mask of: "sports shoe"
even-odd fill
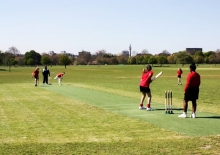
[[[149,111],[153,111],[155,109],[151,108],[148,108],[145,110]]]
[[[196,114],[194,113],[193,113],[189,116],[192,118],[196,118]]]
[[[180,118],[186,118],[188,116],[184,113],[178,116]]]
[[[145,109],[147,108],[143,106],[139,106],[139,110]]]

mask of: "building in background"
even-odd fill
[[[197,51],[201,51],[202,53],[202,48],[186,48],[186,52],[192,55],[194,55]]]
[[[121,52],[121,55],[128,57],[130,56],[128,55],[130,55],[128,50],[125,50]]]

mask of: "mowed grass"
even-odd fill
[[[42,85],[42,76],[40,76],[40,87],[34,87],[34,83],[31,75],[34,69],[33,67],[20,67],[12,68],[12,72],[8,72],[6,67],[0,67],[0,87],[0,112],[1,122],[0,131],[1,139],[0,150],[1,154],[218,154],[220,151],[220,135],[204,136],[196,136],[192,137],[171,131],[137,119],[130,118],[125,115],[117,114],[111,111],[96,107],[76,99],[65,96],[46,89]],[[66,72],[63,81],[63,86],[70,84],[80,87],[137,99],[137,109],[140,101],[139,84],[140,78],[143,65],[137,66],[131,66],[119,65],[117,66],[68,66],[65,70],[63,66],[55,67],[49,67],[52,76],[62,71]],[[218,99],[220,71],[219,66],[214,66],[208,65],[206,66],[200,65],[197,70],[201,74],[202,83],[200,91],[200,98],[198,101],[198,111],[210,112],[217,115],[220,115],[220,108]],[[177,86],[176,69],[183,66],[176,65],[167,67],[152,67],[155,74],[162,70],[164,74],[151,84],[151,88],[153,96],[152,102],[161,103],[162,108],[164,101],[164,90],[173,90],[173,102],[176,107],[182,107],[183,89],[185,82],[185,78],[189,71],[187,65],[182,68],[184,73],[182,78],[183,86]],[[57,81],[52,80],[52,86],[57,85]]]

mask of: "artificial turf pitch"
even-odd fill
[[[197,111],[197,115],[195,119],[191,118],[178,118],[178,115],[182,113],[182,109],[179,107],[175,107],[175,103],[173,103],[173,110],[174,114],[165,114],[164,105],[163,103],[156,103],[152,102],[152,108],[156,109],[153,111],[140,110],[138,109],[139,105],[139,98],[138,100],[135,98],[122,96],[91,89],[79,87],[73,84],[64,84],[60,86],[56,84],[48,86],[39,86],[39,87],[55,93],[60,94],[66,97],[76,99],[84,103],[100,108],[111,111],[115,113],[124,115],[128,117],[141,120],[159,127],[163,128],[182,134],[189,136],[200,136],[219,135],[219,122],[220,116],[215,114]],[[192,111],[188,111],[188,117],[191,112]],[[191,103],[188,105],[191,106]]]

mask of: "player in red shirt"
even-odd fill
[[[196,100],[198,99],[199,95],[199,87],[201,82],[200,80],[200,76],[196,71],[196,65],[194,63],[190,65],[190,72],[187,77],[186,83],[184,89],[184,96],[183,111],[184,109],[183,114],[179,115],[178,117],[186,118],[187,117],[188,101],[192,101],[192,115],[191,113],[190,117],[195,118],[196,116],[196,111],[197,105]]]
[[[61,85],[61,82],[65,73],[66,72],[62,72],[62,73],[57,74],[55,78],[53,79],[58,79],[58,84]]]
[[[181,81],[181,77],[182,73],[183,73],[181,68],[178,68],[177,72],[178,84],[178,85],[182,85]]]
[[[32,78],[36,79],[35,80],[35,86],[37,86],[39,82],[39,67],[36,67],[36,68],[32,74]]]
[[[152,97],[150,89],[150,84],[152,81],[151,79],[153,75],[152,67],[149,65],[145,68],[147,69],[143,69],[142,74],[142,75],[140,83],[140,91],[142,94],[141,101],[139,107],[140,111],[142,109],[147,109],[149,111],[154,110],[151,107],[151,99]],[[143,106],[143,104],[146,96],[147,94],[148,98],[147,108]]]

